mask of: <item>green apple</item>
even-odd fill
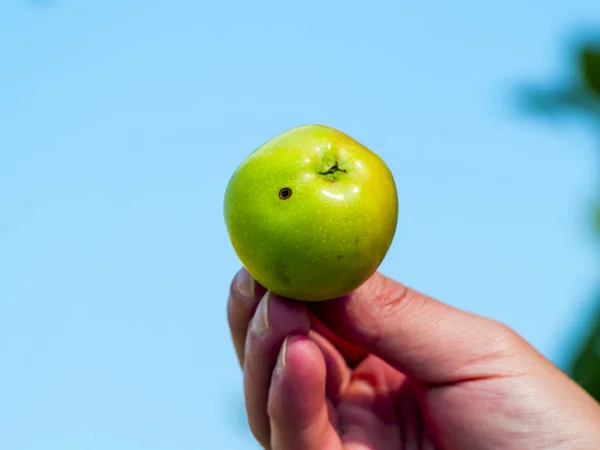
[[[396,187],[391,171],[381,158],[363,145],[341,131],[322,125],[305,125],[288,130],[268,141],[249,155],[234,172],[226,189],[224,205],[225,222],[234,249],[242,263],[258,282],[276,294],[296,300],[309,301],[321,301],[343,296],[360,286],[378,269],[391,245],[397,225],[398,203]]]

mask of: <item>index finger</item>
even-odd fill
[[[250,321],[254,315],[260,301],[266,292],[265,288],[255,281],[246,269],[242,268],[236,275],[231,283],[227,309],[227,315],[232,339],[240,365],[243,366],[246,337]]]

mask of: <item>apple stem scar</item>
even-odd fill
[[[346,169],[341,168],[338,161],[335,161],[331,167],[326,170],[320,172],[318,173],[322,175],[329,176],[327,177],[334,180],[338,178],[337,177],[339,173],[347,173]]]

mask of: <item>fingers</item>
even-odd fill
[[[539,355],[510,329],[496,322],[450,307],[377,273],[362,286],[354,292],[343,298],[312,304],[310,308],[323,324],[342,337],[362,346],[405,373],[430,383],[447,383],[476,378],[498,376],[519,370],[525,371],[528,363],[539,363]],[[519,364],[506,364],[514,361],[519,358]]]
[[[285,300],[273,295],[261,299],[266,293],[266,289],[256,282],[245,269],[241,269],[232,282],[228,304],[228,319],[233,342],[240,363],[244,369],[244,380],[246,392],[246,404],[250,426],[257,439],[266,446],[269,440],[270,428],[267,412],[267,398],[272,372],[281,343],[290,332],[300,330],[306,334],[314,323],[315,317],[309,318],[304,304]],[[328,332],[321,324],[318,331],[310,330],[310,336],[321,353],[326,366],[326,386],[327,394],[334,402],[350,379],[350,372],[342,355],[320,332]],[[247,358],[249,363],[243,363]]]
[[[250,427],[255,437],[263,446],[268,447],[270,440],[270,426],[267,406],[272,375],[280,349],[286,337],[290,335],[307,336],[310,329],[310,322],[306,308],[303,304],[282,299],[268,291],[261,300],[250,323],[247,335],[244,353],[244,385],[247,415]]]
[[[273,450],[302,450],[306,449],[335,450],[341,449],[341,444],[337,434],[330,422],[330,415],[334,411],[329,409],[325,399],[326,383],[326,362],[320,349],[314,342],[303,336],[294,335],[287,338],[281,348],[272,380],[268,404],[268,410],[271,421],[271,442]]]
[[[233,342],[240,365],[243,365],[245,342],[249,324],[258,306],[259,301],[266,291],[266,289],[256,282],[251,276],[246,269],[242,268],[235,277],[231,285],[227,311],[228,320]]]

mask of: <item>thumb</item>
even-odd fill
[[[337,299],[311,304],[310,308],[323,324],[340,336],[363,347],[407,375],[429,383],[455,383],[460,381],[522,373],[544,359],[517,334],[505,325],[446,305],[376,272],[365,284],[350,294]]]

